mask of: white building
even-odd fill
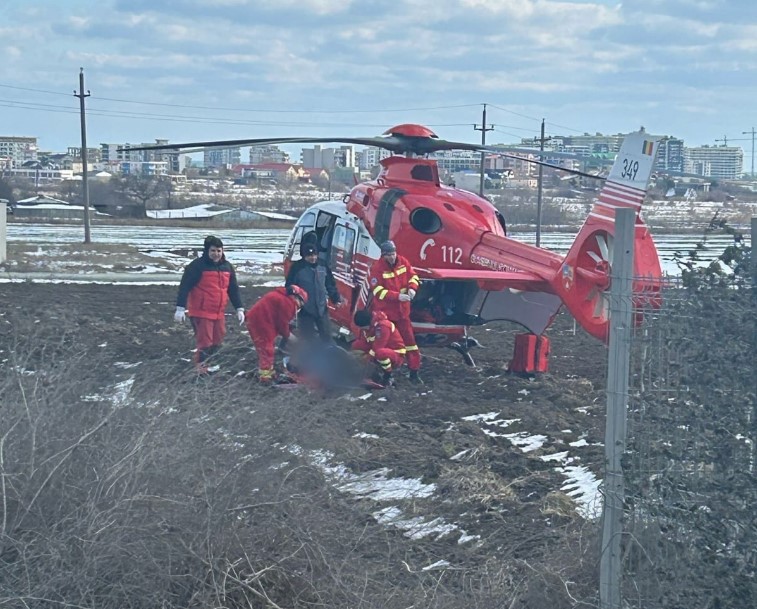
[[[481,164],[481,153],[467,150],[443,150],[429,156],[436,161],[438,166],[441,171],[449,172],[450,174],[466,170],[474,170],[479,171]]]
[[[151,143],[143,143],[134,145],[129,143],[119,144],[100,143],[100,166],[114,172],[127,174],[163,175],[167,173],[179,173],[181,169],[180,156],[178,151],[162,150],[155,151],[147,150],[134,151],[129,148],[168,144],[168,140],[162,139],[157,139]]]
[[[238,147],[232,147],[228,148],[209,148],[204,151],[204,167],[223,167],[229,165],[236,165],[241,163],[241,149]]]
[[[303,148],[301,154],[301,161],[304,168],[311,169],[319,169],[332,170],[337,167],[356,167],[354,146],[342,146],[338,148],[323,148],[319,145],[316,145],[312,148]]]
[[[289,163],[289,154],[281,150],[277,145],[260,145],[250,147],[249,154],[249,164],[254,165],[264,163]]]
[[[743,151],[741,147],[718,146],[703,146],[692,148],[684,148],[684,172],[721,179],[737,179],[743,175]]]
[[[363,170],[370,170],[379,165],[379,161],[389,157],[393,154],[388,150],[378,147],[367,147],[356,154],[358,167]]]
[[[37,160],[38,146],[36,137],[4,136],[0,136],[0,158],[5,160],[3,164],[9,168],[20,167],[24,162]]]

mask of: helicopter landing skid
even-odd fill
[[[473,357],[470,353],[469,349],[472,345],[469,340],[465,339],[461,342],[454,342],[449,344],[449,348],[454,350],[461,354],[466,365],[473,367],[475,364]]]

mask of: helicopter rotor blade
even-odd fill
[[[183,151],[187,149],[205,150],[215,148],[225,148],[249,146],[272,144],[303,143],[341,143],[383,147],[392,151],[403,151],[403,141],[395,136],[387,137],[347,138],[336,138],[332,137],[324,138],[302,137],[262,138],[251,138],[231,140],[221,140],[154,145],[134,146],[123,147],[118,150],[145,151],[157,151],[161,150],[176,151]]]
[[[573,154],[505,146],[489,146],[444,140],[426,135],[405,134],[397,132],[375,137],[302,137],[252,138],[167,144],[119,147],[118,151],[162,151],[192,153],[215,148],[226,148],[273,144],[302,144],[335,143],[380,147],[396,154],[426,155],[445,150],[464,150],[476,152],[492,153],[552,168],[576,175],[598,179],[603,179],[593,175],[531,158],[526,158],[518,155],[579,158]]]

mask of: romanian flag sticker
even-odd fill
[[[652,155],[654,148],[654,143],[655,142],[651,141],[644,140],[642,147],[642,153],[646,155]]]

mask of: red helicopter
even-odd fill
[[[511,156],[523,149],[477,145],[441,140],[428,128],[414,124],[401,124],[390,129],[380,138],[277,138],[233,140],[144,147],[150,150],[240,146],[267,143],[319,143],[334,142],[382,147],[398,155],[380,161],[381,170],[376,179],[356,185],[342,200],[317,203],[304,212],[292,231],[285,253],[285,268],[298,258],[302,239],[316,239],[322,260],[332,269],[341,294],[350,306],[330,307],[339,335],[349,341],[356,333],[352,320],[354,311],[371,304],[366,278],[371,264],[380,257],[379,243],[392,239],[401,254],[408,258],[423,282],[412,304],[412,319],[419,345],[451,345],[472,365],[469,347],[478,342],[468,337],[469,327],[497,320],[516,322],[536,336],[544,333],[563,304],[585,330],[602,341],[608,339],[609,293],[615,211],[618,207],[635,209],[634,293],[644,294],[646,303],[658,294],[662,270],[654,241],[640,214],[660,139],[640,131],[627,135],[592,209],[566,256],[507,237],[505,218],[488,200],[476,194],[441,184],[436,160],[418,157],[442,150],[458,149],[490,152]],[[530,161],[588,177],[597,177],[541,161]],[[545,154],[538,151],[525,151],[529,154]]]

